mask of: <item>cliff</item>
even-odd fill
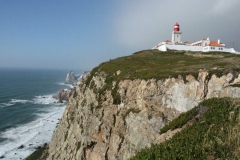
[[[239,67],[240,57],[236,55],[223,53],[208,53],[204,54],[200,53],[169,52],[165,53],[149,50],[151,51],[142,51],[127,57],[123,57],[107,62],[101,64],[92,70],[91,75],[83,82],[77,86],[76,90],[71,97],[59,125],[54,132],[48,150],[46,151],[48,159],[128,159],[135,155],[137,151],[155,144],[163,142],[166,138],[159,134],[161,128],[180,115],[180,113],[188,111],[204,100],[214,97],[229,97],[236,98],[240,97],[240,76]]]

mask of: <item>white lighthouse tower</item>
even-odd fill
[[[181,43],[181,33],[183,32],[180,32],[180,27],[178,26],[180,26],[177,21],[176,24],[174,26],[174,31],[172,33],[172,43],[175,44]]]

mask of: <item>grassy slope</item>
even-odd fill
[[[146,50],[144,51],[137,52],[129,56],[123,57],[118,58],[107,62],[102,63],[97,67],[92,70],[91,75],[98,71],[103,71],[108,74],[107,81],[110,82],[114,80],[118,81],[124,79],[134,79],[138,78],[143,79],[149,79],[153,78],[160,79],[171,77],[176,77],[180,74],[184,77],[185,75],[190,74],[197,76],[198,70],[201,69],[207,69],[210,73],[214,73],[219,75],[233,71],[240,71],[240,55],[228,53],[210,52],[206,53],[198,52],[200,53],[195,52],[175,51],[162,52],[157,50]],[[114,76],[118,70],[121,70],[121,74],[118,76]],[[89,78],[89,82],[91,78]]]
[[[236,118],[240,107],[235,104],[233,105],[230,99],[212,99],[203,102],[201,105],[205,105],[210,108],[201,118],[195,118],[197,108],[193,109],[180,117],[164,128],[161,132],[165,132],[169,129],[172,129],[180,127],[192,119],[195,123],[191,126],[186,127],[182,132],[177,134],[170,140],[158,145],[153,145],[151,148],[143,150],[136,155],[133,159],[214,159],[218,158],[222,159],[231,158],[229,159],[240,158],[239,152],[240,148],[239,141],[240,134],[239,119]],[[157,50],[146,50],[144,51],[137,52],[129,56],[118,58],[101,64],[92,70],[91,75],[85,83],[91,86],[90,81],[95,72],[99,72],[104,71],[107,75],[105,87],[98,91],[100,96],[105,90],[111,90],[111,86],[113,81],[119,82],[120,80],[127,79],[149,79],[153,78],[158,79],[162,79],[172,77],[178,77],[179,74],[185,79],[186,75],[191,74],[197,78],[199,69],[206,70],[210,73],[209,78],[213,73],[219,76],[231,72],[239,74],[240,70],[240,55],[238,55],[227,53],[211,52],[207,53],[198,52],[181,52],[177,51],[161,52]],[[112,92],[115,102],[119,102],[119,100],[116,91]],[[229,115],[233,110],[235,118],[231,120],[228,119]],[[117,76],[116,72],[121,69],[121,74]]]
[[[100,95],[106,90],[111,90],[113,80],[114,81],[119,82],[120,80],[129,79],[149,79],[153,78],[158,79],[162,79],[170,77],[178,77],[178,75],[182,75],[185,80],[185,75],[191,74],[197,77],[198,71],[199,69],[203,69],[208,70],[210,74],[214,73],[220,76],[227,73],[232,72],[240,72],[240,55],[238,55],[227,53],[211,52],[207,53],[197,52],[173,51],[163,52],[156,50],[146,50],[144,51],[137,52],[129,56],[123,57],[118,58],[107,62],[102,63],[91,71],[91,75],[85,82],[86,84],[91,86],[90,82],[95,73],[103,71],[107,74],[106,81],[106,85],[102,89],[97,91]],[[115,104],[118,104],[120,101],[116,91],[117,91],[117,87],[114,88],[116,89],[112,92]],[[41,155],[42,148],[32,155],[33,159],[37,159],[36,157]],[[154,152],[151,150],[156,150],[156,152],[162,152],[162,149],[159,150],[159,147],[154,147],[149,150],[149,152]],[[147,154],[147,157],[152,156],[153,158],[159,154]],[[116,72],[121,69],[121,74],[116,77]],[[168,146],[163,146],[166,148],[163,150],[171,150],[172,148]],[[186,121],[183,117],[183,121],[181,121],[181,126]],[[142,156],[139,152],[139,156],[138,156],[133,159],[137,159]],[[176,151],[182,154],[184,154],[177,150]],[[171,157],[166,159],[172,159]],[[238,86],[240,84],[235,84]],[[145,151],[142,152],[145,154]],[[101,99],[98,100],[101,101]]]
[[[171,77],[177,78],[180,74],[186,82],[186,75],[191,74],[197,78],[198,72],[200,69],[209,71],[210,75],[209,74],[209,78],[213,73],[219,76],[231,72],[235,72],[240,73],[240,55],[232,54],[230,53],[212,52],[205,53],[201,52],[197,52],[175,51],[162,52],[158,50],[143,50],[135,53],[129,56],[122,57],[102,63],[91,71],[91,76],[84,82],[92,88],[93,86],[90,82],[95,73],[103,71],[108,74],[105,80],[106,84],[102,89],[97,91],[99,96],[106,90],[111,90],[113,81],[119,82],[120,80],[129,79],[149,79],[154,78],[158,80]],[[117,92],[118,88],[116,86],[112,94],[114,100],[114,104],[120,104],[120,98]],[[121,74],[117,76],[116,73],[120,69]],[[99,102],[101,101],[99,98]]]
[[[40,147],[30,155],[29,156],[24,159],[26,160],[45,160],[47,157],[47,153],[48,147],[46,146],[42,147]]]
[[[191,120],[193,123],[192,125],[189,125],[179,133],[178,133],[172,137],[173,138],[158,145],[153,145],[150,148],[144,149],[136,154],[136,156],[132,158],[132,160],[153,160],[156,159],[159,160],[160,159],[166,160],[166,159],[174,160],[174,159],[208,159],[213,160],[213,159],[240,159],[240,114],[239,115],[240,103],[235,100],[229,99],[229,98],[221,98],[221,99],[213,98],[202,102],[199,106],[183,114],[183,115],[172,121],[169,125],[163,128],[161,131],[166,129],[164,128],[173,129],[182,126],[182,123],[179,123],[179,121],[183,122],[184,120]],[[204,106],[208,108],[208,110],[202,116],[195,116],[198,111],[199,106]],[[188,123],[185,121],[185,124]]]

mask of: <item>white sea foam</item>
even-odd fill
[[[53,98],[53,95],[48,95],[40,96],[42,95],[38,96],[35,96],[35,98],[33,100],[34,103],[37,104],[52,104],[57,103],[57,100]]]
[[[14,105],[13,103],[0,103],[0,107],[6,107]]]
[[[33,101],[27,100],[16,99],[12,99],[7,103],[0,103],[0,107],[7,107],[12,106],[17,103],[23,103],[24,104],[29,102],[30,103]]]
[[[66,104],[62,104],[60,105],[55,104],[48,107],[47,113],[43,113],[37,115],[40,117],[36,120],[27,124],[14,128],[12,128],[6,131],[1,133],[1,137],[9,140],[3,142],[0,146],[0,156],[2,156],[6,157],[2,159],[6,160],[5,159],[9,160],[13,160],[22,158],[23,159],[34,151],[36,147],[41,146],[45,143],[48,143],[50,140],[53,132],[58,123],[58,119],[60,119],[64,111],[65,107]],[[22,144],[24,148],[19,148]]]
[[[75,87],[71,84],[67,84],[62,82],[59,82],[56,84],[66,86],[70,88],[74,88]]]
[[[27,100],[15,99],[11,99],[10,104],[17,103],[24,103],[24,104],[28,102],[33,102],[29,100]]]
[[[27,103],[42,104],[48,105],[49,104],[54,104],[58,102],[57,100],[53,98],[53,94],[49,95],[44,95],[34,96],[36,97],[32,100],[26,100],[16,99],[12,99],[7,103],[0,103],[0,107],[6,107],[11,106],[17,103],[21,103],[23,104]],[[65,89],[63,90],[67,90],[69,89]]]

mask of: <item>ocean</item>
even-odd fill
[[[0,159],[12,160],[23,159],[34,151],[38,146],[42,146],[46,143],[49,143],[53,132],[57,125],[60,118],[61,118],[66,106],[66,102],[61,104],[51,97],[61,89],[70,89],[70,86],[64,84],[65,78],[68,72],[68,71],[55,70],[25,69],[0,69]]]

